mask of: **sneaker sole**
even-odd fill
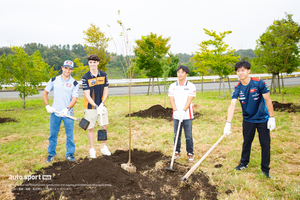
[[[46,159],[46,163],[50,163],[54,161],[55,157],[50,161],[47,161]]]
[[[242,168],[237,169],[239,168],[235,168],[235,169],[240,171],[241,170],[248,168],[249,167],[240,167]]]

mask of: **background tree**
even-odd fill
[[[13,84],[15,90],[20,92],[19,96],[23,101],[23,108],[25,108],[25,98],[34,94],[38,94],[38,88],[43,81],[48,81],[50,77],[47,72],[50,66],[43,61],[40,53],[37,51],[29,57],[21,47],[12,47],[12,51],[15,53],[7,56],[3,55],[0,61],[0,71],[4,74],[2,78],[2,82],[9,84]]]
[[[76,65],[76,67],[74,67],[73,73],[73,77],[74,79],[79,81],[80,80],[81,80],[84,74],[89,71],[89,66],[85,66],[80,60],[81,59],[77,58],[73,61]]]
[[[179,65],[180,65],[180,60],[181,62],[179,55],[180,54],[175,55],[172,53],[168,53],[169,59],[170,60],[169,65],[169,71],[168,76],[171,77],[177,77],[177,73],[176,71]]]
[[[265,33],[263,33],[257,41],[257,45],[255,51],[257,56],[256,61],[262,65],[266,66],[269,73],[272,73],[271,92],[276,93],[276,87],[278,86],[280,94],[280,87],[279,74],[284,72],[288,73],[292,73],[296,69],[300,62],[299,55],[299,46],[298,46],[300,39],[300,28],[299,23],[295,22],[292,18],[292,14],[286,14],[286,18],[279,20],[274,20],[273,24],[268,27]],[[284,85],[282,78],[282,86]],[[277,82],[275,80],[277,76]]]
[[[162,76],[162,64],[161,59],[163,59],[168,52],[170,48],[168,44],[170,37],[166,38],[164,38],[161,36],[156,36],[158,35],[151,32],[150,35],[144,36],[143,36],[139,39],[135,41],[137,45],[134,49],[134,53],[136,57],[134,60],[137,66],[141,69],[145,69],[147,73],[146,73],[149,78],[148,94],[149,96],[150,83],[152,77],[152,95],[154,92],[154,78],[156,77],[157,79]],[[159,92],[160,94],[160,89]]]
[[[100,28],[92,23],[91,23],[89,28],[85,31],[83,31],[83,32],[85,36],[83,39],[85,40],[85,51],[86,51],[88,55],[95,54],[100,58],[100,62],[99,63],[98,68],[103,71],[107,71],[107,70],[106,66],[110,59],[110,55],[108,54],[106,50],[108,47],[108,43],[111,39],[105,36],[104,32],[101,32]]]
[[[192,62],[195,69],[195,72],[199,73],[199,74],[202,78],[201,90],[203,93],[203,83],[204,79],[203,76],[208,74],[208,69],[210,68],[209,63],[210,63],[206,58],[210,56],[206,55],[210,53],[207,45],[201,44],[199,44],[200,48],[199,51],[196,51],[194,57],[193,57],[190,59]]]
[[[215,73],[220,76],[219,96],[220,98],[221,82],[223,82],[223,97],[225,97],[225,86],[224,79],[228,77],[228,82],[229,88],[231,93],[230,85],[228,75],[232,73],[234,69],[233,69],[232,65],[238,61],[238,56],[235,56],[234,53],[235,49],[230,48],[228,44],[227,44],[223,41],[226,36],[227,35],[233,32],[231,31],[226,31],[218,34],[214,31],[210,31],[206,29],[204,29],[205,33],[206,34],[211,37],[212,37],[212,39],[204,41],[199,44],[199,51],[194,52],[196,53],[196,59],[201,56],[201,59],[205,59],[205,66],[210,66],[214,73]]]
[[[52,77],[56,77],[58,75],[59,71],[57,71],[54,69],[54,65],[47,70],[48,72],[49,77],[51,78]]]

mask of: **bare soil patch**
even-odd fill
[[[300,112],[300,106],[298,106],[292,103],[280,103],[277,101],[272,101],[273,106],[275,111],[282,111],[280,112],[286,111],[290,113],[291,112]]]
[[[53,165],[37,171],[34,175],[51,175],[51,180],[36,180],[24,181],[21,186],[14,187],[13,192],[16,199],[144,199],[217,199],[217,194],[216,187],[210,184],[208,178],[203,172],[193,173],[188,180],[191,185],[189,186],[183,183],[181,179],[190,167],[175,162],[174,165],[175,172],[170,172],[165,169],[170,167],[170,158],[158,152],[147,152],[134,149],[132,152],[132,164],[137,167],[137,172],[132,174],[122,169],[120,165],[128,162],[128,151],[118,150],[110,156],[102,156],[95,159],[82,158],[75,162],[66,161],[53,163]]]
[[[13,122],[17,122],[17,120],[13,118],[0,118],[0,123]]]
[[[165,119],[169,121],[172,121],[172,108],[165,108],[160,105],[156,104],[158,105],[154,105],[147,109],[138,111],[138,112],[131,113],[131,116],[135,117],[150,118],[158,118]],[[200,117],[201,116],[203,115],[198,112],[194,112],[194,117],[195,119]],[[125,116],[127,117],[130,115],[128,114]]]

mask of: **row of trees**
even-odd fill
[[[154,79],[161,77],[172,77],[176,76],[176,68],[181,64],[180,60],[184,60],[186,65],[190,67],[190,76],[197,75],[203,76],[209,74],[217,74],[220,78],[220,82],[219,97],[221,89],[221,81],[223,84],[223,96],[225,96],[225,78],[229,82],[228,75],[233,73],[234,69],[233,66],[239,59],[250,60],[252,64],[251,70],[257,72],[268,72],[273,74],[272,87],[274,93],[276,86],[280,86],[279,78],[279,74],[285,72],[289,73],[293,72],[300,63],[299,53],[300,25],[292,20],[292,15],[286,13],[286,18],[279,20],[275,20],[260,37],[257,41],[257,45],[253,53],[251,50],[237,51],[224,42],[224,38],[232,31],[227,31],[219,33],[205,29],[203,30],[211,39],[203,41],[199,44],[199,49],[187,59],[188,54],[179,54],[175,55],[170,52],[169,37],[165,38],[154,33],[142,37],[134,42],[137,44],[133,47],[133,56],[126,55],[126,60],[122,55],[115,55],[107,52],[108,43],[111,39],[101,32],[100,28],[93,24],[85,31],[83,31],[85,43],[83,47],[81,44],[73,45],[71,49],[69,45],[59,46],[54,45],[49,48],[40,44],[27,44],[23,48],[15,47],[10,49],[4,48],[0,48],[1,61],[0,65],[1,75],[0,83],[22,82],[24,87],[28,83],[34,88],[37,84],[30,79],[22,79],[18,77],[12,67],[17,65],[34,69],[33,71],[27,71],[33,74],[35,70],[47,75],[41,77],[49,80],[49,76],[55,76],[60,68],[62,62],[67,59],[72,60],[77,64],[73,72],[75,79],[80,80],[82,76],[90,68],[87,66],[86,55],[97,54],[101,61],[98,68],[109,73],[113,71],[125,77],[129,77],[128,71],[124,66],[129,58],[132,62],[130,74],[134,77],[149,77],[149,82],[148,95],[150,86],[152,80],[152,92],[154,85]],[[25,62],[18,60],[18,56],[24,57]],[[22,92],[24,97],[32,93]],[[42,69],[38,69],[37,63],[42,66]],[[42,79],[37,79],[38,83]],[[274,80],[277,76],[277,82]]]

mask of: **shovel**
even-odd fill
[[[170,168],[165,169],[172,172],[176,172],[175,171],[173,168],[174,159],[177,145],[179,134],[181,122],[181,120],[179,120],[177,132],[175,140],[174,148],[172,156],[171,165],[170,163]]]
[[[227,136],[227,134],[223,134],[219,139],[206,153],[191,169],[182,177],[182,181],[184,181],[188,186],[189,184],[187,182],[187,178],[196,170],[201,163],[211,152],[221,141],[223,138]]]
[[[106,141],[107,139],[107,130],[103,128],[103,114],[102,112],[100,116],[101,120],[101,128],[102,129],[98,130],[98,135],[97,140],[100,141]]]
[[[84,118],[80,119],[76,118],[72,116],[67,115],[57,111],[55,111],[53,112],[57,113],[61,115],[77,121],[79,122],[79,126],[83,129],[86,130],[90,123],[89,121]]]

